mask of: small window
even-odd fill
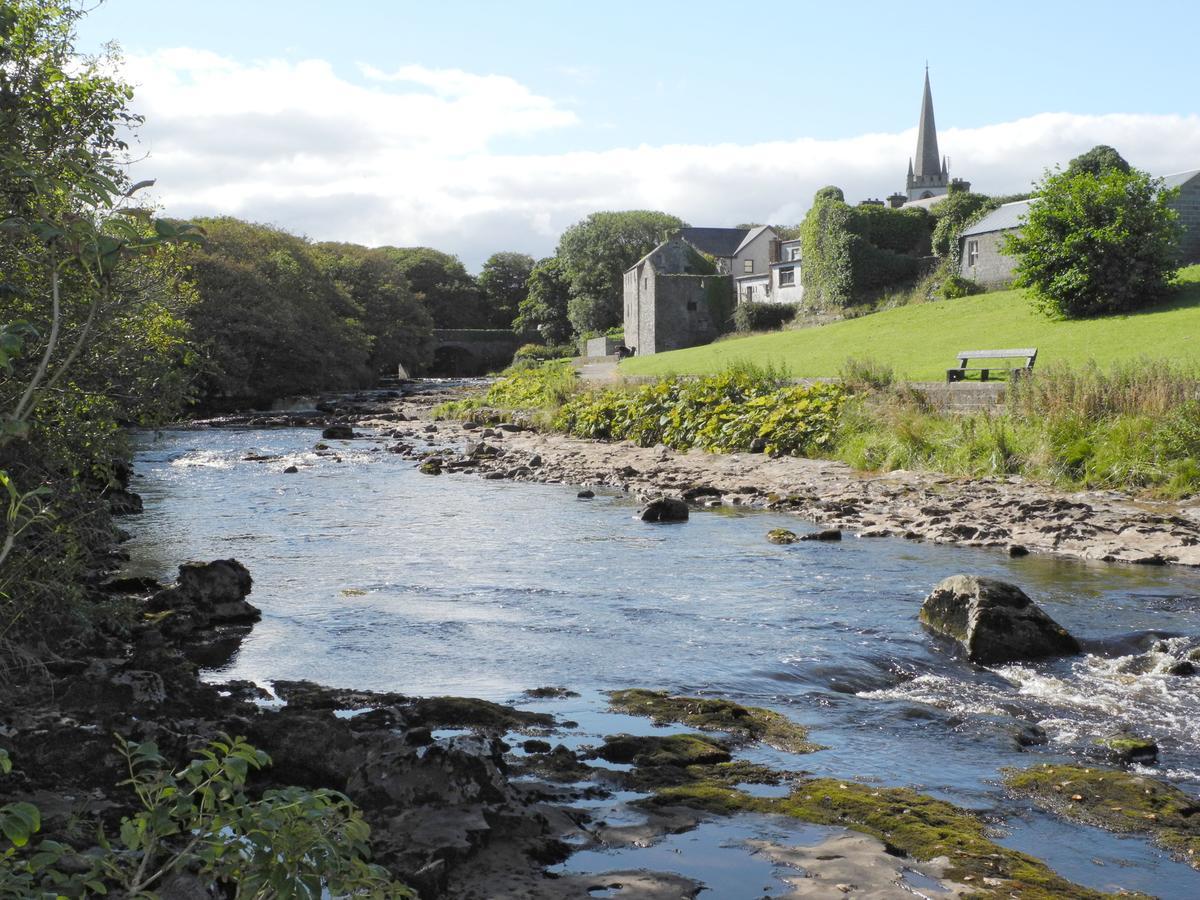
[[[648,287],[648,277],[644,277],[643,280],[643,289],[647,289]]]
[[[800,247],[790,247],[789,250],[789,261],[794,261],[799,260],[800,256]]]
[[[688,311],[693,312],[697,310],[697,305],[696,301],[688,301],[686,305]]]
[[[745,293],[744,298],[747,302],[752,302],[754,294],[753,285],[748,285],[745,289]]]
[[[743,261],[743,267],[744,273],[749,274],[754,272],[754,259],[748,259]]]
[[[795,267],[784,267],[779,269],[779,286],[782,287],[794,286],[795,282]]]
[[[978,240],[969,240],[967,243],[967,263],[968,267],[975,267],[978,260]]]

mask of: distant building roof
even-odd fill
[[[1183,186],[1193,179],[1200,175],[1200,169],[1185,172],[1170,174],[1163,177],[1164,186],[1169,189]]]
[[[734,257],[745,239],[754,230],[738,228],[693,227],[680,228],[673,236],[680,236],[698,250],[715,257]]]
[[[963,231],[959,237],[965,237],[982,234],[1013,229],[1020,227],[1032,201],[1027,199],[1004,204],[985,216],[978,222]]]
[[[941,194],[932,197],[906,201],[900,208],[919,207],[927,209],[940,203],[946,200],[949,194]]]
[[[773,231],[770,226],[763,225],[749,230],[736,249],[735,254],[740,251],[763,233],[769,230]]]

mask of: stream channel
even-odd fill
[[[381,451],[382,441],[331,442],[339,456],[315,456],[316,429],[207,429],[140,433],[134,485],[147,507],[129,546],[132,572],[170,580],[181,560],[236,557],[250,569],[262,618],[228,666],[204,673],[208,681],[308,679],[327,685],[424,695],[474,696],[550,712],[580,725],[557,739],[575,748],[616,732],[659,733],[647,720],[608,713],[603,691],[633,686],[723,697],[780,711],[811,728],[811,738],[829,748],[800,757],[756,747],[741,756],[784,768],[890,785],[905,785],[985,813],[999,843],[1035,854],[1072,881],[1096,888],[1141,890],[1167,899],[1200,897],[1200,874],[1141,839],[1066,823],[1007,795],[999,781],[1002,767],[1094,757],[1093,740],[1125,726],[1159,741],[1160,765],[1145,771],[1200,792],[1200,679],[1163,674],[1153,647],[1160,640],[1200,644],[1200,574],[1184,569],[1123,567],[909,542],[892,538],[775,546],[764,540],[769,528],[812,528],[796,517],[740,510],[696,511],[681,525],[642,524],[633,498],[601,489],[593,500],[576,499],[577,487],[421,475],[412,461]],[[1079,658],[984,669],[956,660],[917,624],[919,604],[935,582],[955,573],[976,573],[1014,581],[1086,644]],[[795,845],[815,844],[833,830],[758,815],[711,822],[647,848],[581,851],[558,868],[582,873],[637,868],[674,871],[707,883],[703,897],[760,897],[784,894],[783,870],[744,844],[754,838]],[[524,690],[557,684],[579,692],[578,698],[522,702]],[[1013,733],[1030,724],[1044,728],[1048,742],[1022,749]],[[605,801],[608,821],[638,820],[622,803],[635,796]],[[283,456],[266,464],[243,460],[250,453]]]

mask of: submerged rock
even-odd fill
[[[106,496],[111,514],[115,516],[135,515],[143,513],[143,502],[140,495],[122,488],[115,488],[107,491]]]
[[[442,472],[442,468],[440,464],[432,461],[425,461],[419,467],[419,472],[428,475],[440,475]]]
[[[803,541],[812,541],[833,542],[842,540],[842,533],[840,529],[827,529],[814,532],[808,532],[801,535],[799,539]]]
[[[967,658],[976,663],[995,663],[1078,653],[1080,648],[1076,639],[1037,606],[1019,587],[999,580],[969,575],[955,575],[941,581],[926,598],[920,610],[919,619],[931,631],[956,640],[966,652]]]
[[[771,529],[767,534],[767,540],[772,543],[777,544],[791,544],[797,542],[799,538],[795,533],[787,529],[781,528]]]
[[[642,521],[657,523],[688,521],[689,516],[688,505],[682,500],[675,498],[664,498],[650,501],[639,513],[639,517]]]
[[[346,424],[335,424],[324,428],[322,432],[322,438],[327,439],[337,439],[342,440],[355,438],[356,434],[351,426]]]
[[[582,499],[593,499],[595,496],[595,492],[589,489],[585,489],[577,492],[577,498]]]

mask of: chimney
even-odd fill
[[[902,207],[907,201],[907,195],[898,192],[891,195],[887,198],[887,203],[890,208],[896,209]]]

